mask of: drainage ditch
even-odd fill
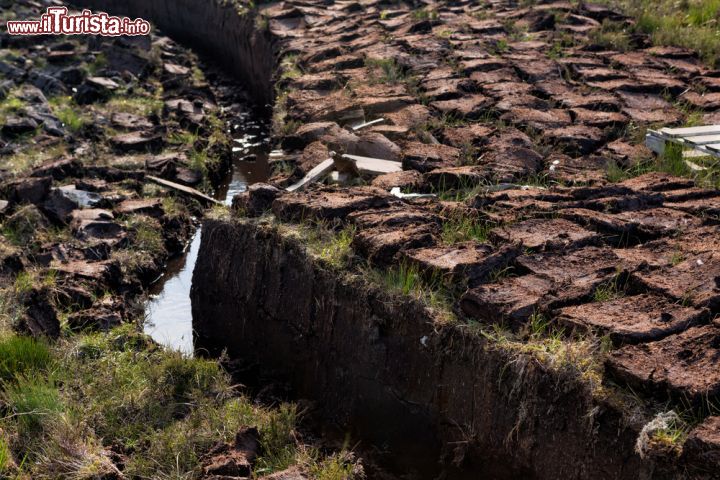
[[[186,354],[193,355],[193,333],[190,294],[192,275],[199,253],[202,228],[199,225],[184,253],[170,260],[166,267],[164,275],[149,288],[150,297],[146,305],[146,318],[144,329],[157,342],[170,348],[179,350]],[[270,174],[268,155],[270,143],[267,125],[251,108],[237,116],[231,126],[233,137],[233,160],[231,168],[215,191],[214,198],[230,206],[233,196],[246,190],[249,185],[267,180]]]

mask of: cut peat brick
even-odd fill
[[[408,260],[419,265],[421,269],[431,273],[439,272],[444,276],[450,277],[455,280],[474,286],[483,281],[493,272],[503,268],[519,253],[518,249],[510,247],[495,249],[489,245],[472,242],[468,242],[449,246],[441,246],[412,250],[405,253]]]
[[[693,187],[695,183],[693,180],[680,177],[673,176],[666,173],[656,172],[652,172],[620,182],[620,185],[630,188],[637,191],[649,191],[662,192],[689,188]]]
[[[637,234],[647,237],[656,237],[662,235],[669,235],[702,226],[702,221],[698,218],[678,210],[666,208],[653,208],[644,210],[622,212],[614,216],[619,220],[627,222]]]
[[[401,250],[428,247],[435,243],[435,235],[438,229],[432,224],[423,225],[390,227],[379,227],[361,231],[355,235],[352,246],[372,263],[379,265],[391,265],[396,260],[396,256]]]
[[[517,258],[516,262],[518,266],[534,275],[543,277],[552,281],[556,294],[553,299],[553,303],[565,303],[578,300],[590,296],[598,286],[613,279],[623,270],[619,267],[621,260],[608,248],[588,247],[569,252],[527,254]]]
[[[641,267],[659,268],[669,266],[673,263],[673,259],[678,257],[682,253],[677,248],[664,240],[657,240],[633,247],[629,248],[619,248],[614,250],[615,254],[622,259],[628,270],[635,270]]]
[[[357,189],[335,190],[329,189],[319,190],[301,194],[300,193],[286,194],[279,197],[272,204],[273,213],[283,220],[290,221],[313,218],[326,220],[343,218],[352,212],[385,207],[389,206],[393,199],[383,191],[371,188],[355,188]]]
[[[632,387],[652,392],[661,392],[678,399],[685,399],[697,405],[706,400],[716,399],[720,393],[720,370],[717,365],[720,358],[720,327],[714,324],[691,328],[680,334],[671,336],[657,342],[626,346],[612,353],[605,364],[611,375]]]
[[[432,145],[415,142],[409,142],[403,150],[403,169],[413,169],[423,173],[427,172],[436,168],[457,166],[460,156],[460,150],[453,147],[442,145]]]
[[[632,273],[632,279],[648,290],[658,292],[697,307],[706,307],[717,313],[720,309],[720,252],[710,252],[697,255],[693,255],[676,265],[667,266],[656,270],[645,269]]]
[[[64,278],[74,278],[80,281],[89,281],[97,288],[115,284],[121,276],[120,273],[120,268],[117,262],[113,261],[106,261],[94,262],[77,260],[64,264],[58,264],[52,267]]]
[[[716,198],[698,198],[690,200],[674,203],[668,203],[667,206],[686,212],[697,215],[702,215],[716,218],[720,217],[720,199]]]
[[[561,219],[532,219],[493,230],[490,234],[492,241],[508,243],[521,243],[524,247],[534,249],[552,249],[580,247],[599,241],[599,235],[567,220]]]
[[[682,332],[704,320],[709,315],[707,311],[675,304],[660,296],[643,294],[643,295],[623,297],[608,301],[567,307],[559,310],[557,320],[562,325],[581,332],[598,331],[602,334],[608,334],[615,345],[642,343],[660,340],[670,335]]]
[[[416,225],[434,224],[438,227],[441,222],[440,217],[420,208],[411,208],[407,206],[403,206],[354,212],[350,213],[346,218],[360,229],[367,229],[379,227],[406,227]]]
[[[617,235],[627,235],[634,231],[634,225],[630,222],[615,215],[588,209],[580,208],[570,208],[562,210],[558,213],[559,217],[573,221],[604,234]]]
[[[683,446],[683,454],[688,464],[696,469],[703,470],[707,472],[717,472],[717,468],[720,463],[720,416],[712,416],[705,419],[701,424],[691,431],[686,441]]]
[[[445,189],[458,188],[464,185],[477,185],[487,178],[488,174],[482,167],[476,166],[460,166],[458,167],[453,167],[439,168],[431,171],[425,174],[425,182],[437,189]]]
[[[460,307],[465,314],[474,319],[493,324],[505,324],[514,330],[518,330],[524,326],[531,315],[540,309],[544,300],[552,292],[553,284],[551,280],[537,275],[528,275],[520,277],[510,277],[493,284],[482,285],[467,291],[460,300]]]

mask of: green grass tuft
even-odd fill
[[[113,97],[104,104],[104,108],[110,113],[117,112],[122,112],[145,116],[153,114],[160,115],[163,107],[163,102],[160,98],[139,96],[133,96],[129,97]]]
[[[422,290],[423,284],[422,278],[416,265],[403,262],[395,268],[388,269],[384,277],[384,282],[387,287],[404,295],[417,292]]]
[[[52,418],[62,412],[64,408],[59,392],[53,381],[39,376],[30,375],[17,377],[15,382],[11,384],[5,384],[4,400],[12,413],[11,416],[17,419],[19,432],[22,437],[28,439],[35,437]]]
[[[437,11],[428,9],[418,9],[411,12],[411,16],[412,20],[417,21],[432,20],[436,20],[439,16]]]
[[[610,280],[602,284],[596,288],[593,294],[593,300],[596,302],[604,302],[616,299],[625,296],[626,282],[623,282],[619,273]]]
[[[286,469],[294,464],[297,453],[297,449],[296,445],[293,441],[293,434],[298,416],[297,410],[295,406],[291,404],[282,404],[277,411],[273,412],[261,434],[261,444],[264,451],[272,453],[263,455],[259,460],[255,469],[256,474],[266,474]]]
[[[7,441],[0,431],[0,476],[7,471],[10,467],[12,463],[12,455]]]
[[[6,383],[23,376],[34,374],[47,370],[52,365],[52,360],[51,353],[48,346],[41,340],[23,336],[9,336],[4,338],[0,339],[0,381]]]
[[[682,146],[674,143],[667,143],[663,154],[658,159],[658,170],[677,176],[688,176],[691,171],[685,161],[683,154],[684,150]]]
[[[489,232],[494,227],[487,222],[464,215],[454,215],[444,222],[441,237],[442,241],[447,244],[451,244],[473,240],[483,243],[487,241]]]
[[[364,63],[368,67],[370,75],[369,83],[396,84],[401,83],[407,80],[407,76],[401,66],[392,58],[383,59],[367,58]]]
[[[2,228],[2,233],[12,244],[23,247],[28,247],[45,229],[45,218],[39,210],[33,205],[27,205],[22,207],[5,221]]]
[[[162,230],[156,219],[143,215],[133,215],[126,222],[129,230],[133,232],[134,241],[133,244],[133,249],[152,254],[162,254],[165,250],[164,240],[162,234]]]
[[[67,129],[72,133],[79,133],[88,123],[87,118],[83,116],[79,106],[75,104],[71,97],[67,96],[60,96],[49,99],[49,103],[54,114]]]

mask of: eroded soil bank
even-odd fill
[[[348,426],[368,443],[388,447],[391,454],[414,459],[415,464],[394,465],[407,472],[422,473],[442,467],[450,478],[557,478],[677,478],[684,466],[662,466],[651,460],[642,460],[633,452],[643,415],[633,418],[609,400],[596,400],[587,385],[570,375],[547,369],[531,355],[506,350],[470,330],[455,326],[439,327],[431,312],[418,302],[369,285],[360,276],[334,273],[310,257],[299,240],[278,233],[269,223],[206,221],[199,260],[194,274],[192,296],[197,346],[217,355],[226,348],[230,356],[255,364],[261,371],[283,376],[301,396],[318,400],[326,420]]]
[[[214,0],[206,2],[186,0],[76,0],[71,3],[80,7],[96,9],[118,15],[125,15],[147,19],[175,39],[219,61],[220,65],[243,83],[245,89],[251,93],[257,105],[262,106],[272,104],[274,96],[271,80],[275,66],[275,57],[272,44],[268,33],[255,29],[255,14],[239,5],[240,2]]]

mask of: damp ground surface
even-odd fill
[[[7,19],[36,19],[44,12],[45,1],[0,2],[0,242],[0,372],[2,407],[0,414],[0,477],[23,480],[44,478],[107,479],[154,478],[216,478],[229,472],[235,477],[263,478],[276,472],[306,476],[337,472],[344,477],[363,470],[356,458],[340,449],[320,452],[299,432],[297,408],[292,404],[260,406],[239,387],[218,361],[192,357],[192,335],[178,329],[182,315],[189,327],[187,295],[192,268],[182,260],[197,253],[198,242],[190,242],[211,206],[203,194],[227,196],[221,189],[237,156],[247,163],[235,180],[236,191],[254,180],[246,173],[256,167],[261,178],[264,159],[247,158],[243,148],[258,148],[253,140],[234,152],[233,127],[251,107],[243,86],[199,60],[195,53],[156,30],[148,37],[10,37],[3,32]],[[157,299],[155,312],[176,309],[157,321],[159,343],[142,333],[146,301],[155,281],[164,275],[174,286]],[[211,212],[222,217],[227,208],[219,204]],[[182,188],[167,187],[169,181]]]

